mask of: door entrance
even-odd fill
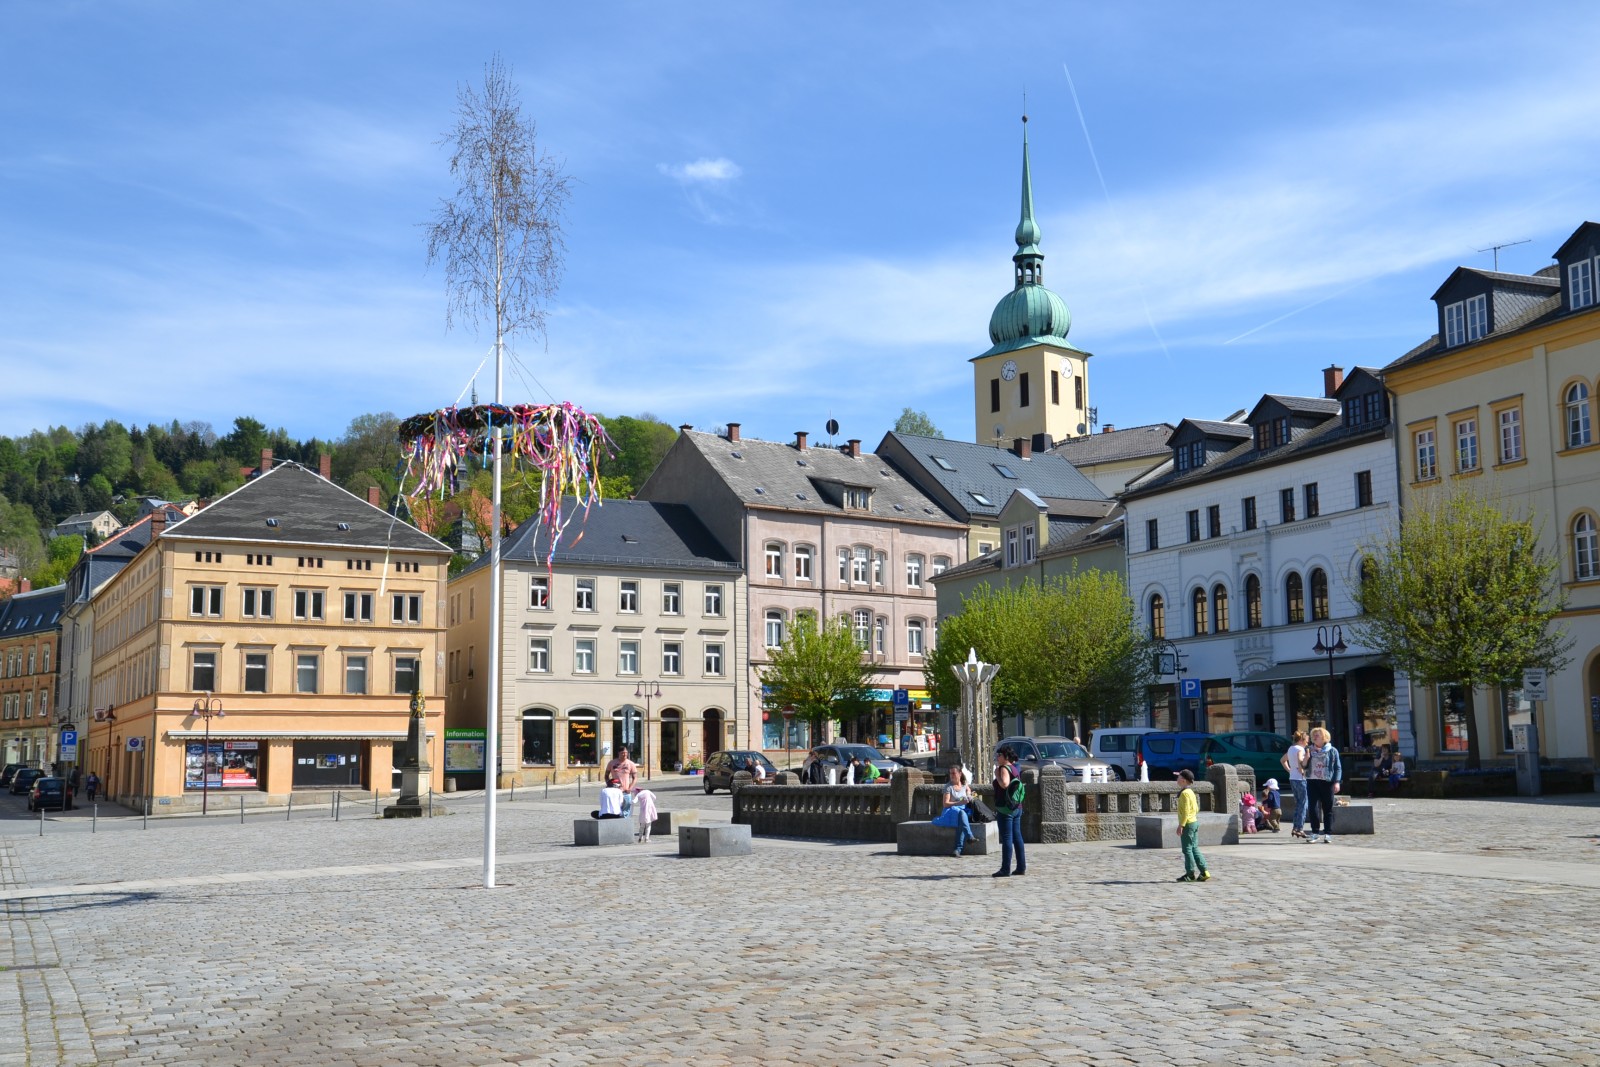
[[[706,755],[723,748],[722,714],[716,709],[707,709],[703,714],[703,747]]]
[[[660,720],[659,769],[665,771],[675,770],[682,759],[682,746],[681,713],[676,709],[666,709],[661,712]]]

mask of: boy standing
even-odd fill
[[[1181,846],[1185,867],[1185,874],[1176,879],[1181,882],[1209,881],[1211,876],[1198,847],[1199,805],[1197,796],[1192,788],[1195,775],[1188,768],[1178,770],[1178,779],[1184,786],[1178,797],[1177,807]]]

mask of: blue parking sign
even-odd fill
[[[1201,697],[1201,684],[1199,679],[1185,678],[1180,680],[1180,687],[1179,694],[1181,699],[1197,699]]]

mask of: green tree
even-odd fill
[[[600,416],[601,421],[617,447],[617,455],[603,459],[601,465],[605,496],[629,496],[643,485],[677,438],[677,430],[649,413],[642,413],[637,416]]]
[[[33,584],[36,589],[63,583],[84,551],[84,540],[78,535],[57,536],[50,540],[46,549],[47,559],[33,575]]]
[[[937,644],[925,666],[927,685],[935,700],[943,706],[960,706],[960,689],[951,668],[965,660],[970,648],[983,660],[1001,665],[990,692],[996,716],[1061,716],[1073,719],[1081,732],[1093,725],[1119,723],[1139,706],[1154,669],[1151,647],[1119,574],[1093,570],[1048,578],[1042,585],[1030,577],[1017,585],[983,585],[963,600],[961,612],[941,622]]]
[[[894,432],[904,434],[943,439],[945,435],[937,428],[925,412],[905,407],[894,425]]]
[[[768,690],[764,703],[771,708],[793,708],[796,716],[812,724],[814,733],[831,720],[854,717],[873,706],[870,693],[879,674],[851,633],[849,621],[844,615],[819,625],[816,616],[802,611],[796,617],[781,647],[770,650],[770,662],[760,670],[761,680]]]
[[[1551,623],[1564,607],[1559,581],[1559,560],[1539,547],[1539,532],[1530,520],[1507,513],[1498,502],[1467,492],[1421,494],[1407,510],[1398,533],[1367,547],[1357,599],[1364,617],[1350,627],[1359,642],[1384,654],[1415,683],[1431,686],[1458,684],[1465,691],[1466,767],[1474,770],[1482,764],[1473,693],[1478,686],[1498,686],[1519,677],[1526,667],[1562,670],[1573,642]]]

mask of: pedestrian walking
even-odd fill
[[[654,822],[658,816],[657,800],[653,791],[646,789],[636,789],[634,793],[633,813],[636,820],[636,842],[641,843],[648,843],[652,832]]]
[[[86,780],[86,790],[87,798],[91,803],[95,801],[99,789],[100,781],[98,777],[94,772],[90,772]]]
[[[1309,798],[1308,808],[1309,836],[1302,835],[1308,843],[1319,840],[1323,843],[1330,843],[1334,822],[1334,796],[1339,792],[1342,769],[1339,752],[1331,742],[1328,730],[1316,726],[1311,732],[1306,767],[1306,787]]]
[[[1026,874],[1026,858],[1021,824],[1025,791],[1016,766],[1016,752],[1008,746],[999,749],[993,784],[1001,851],[1001,867],[992,877],[1005,877]],[[1016,865],[1013,871],[1013,855]]]
[[[963,781],[961,767],[950,767],[949,782],[944,789],[942,799],[943,807],[941,812],[932,820],[933,824],[956,829],[957,835],[953,855],[958,858],[962,856],[966,843],[974,838],[967,806],[972,799],[972,793]]]
[[[1185,866],[1185,873],[1176,880],[1182,882],[1202,882],[1211,880],[1211,875],[1198,846],[1199,812],[1199,801],[1193,789],[1194,773],[1186,767],[1178,771],[1177,777],[1184,787],[1178,796],[1177,807],[1181,849]]]
[[[1304,839],[1306,836],[1303,830],[1306,814],[1308,793],[1305,781],[1304,769],[1307,756],[1307,736],[1305,732],[1296,730],[1293,735],[1293,744],[1279,761],[1288,774],[1290,787],[1295,800],[1294,822],[1292,832],[1292,837]]]

